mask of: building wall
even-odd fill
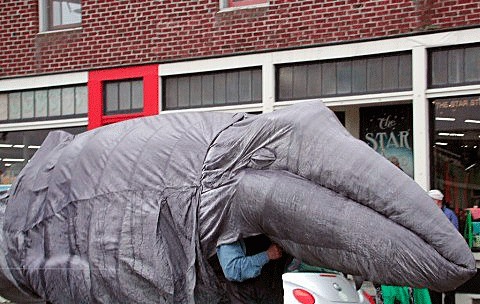
[[[82,0],[82,28],[71,30],[39,33],[39,0],[14,1],[4,0],[0,6],[0,39],[3,43],[0,53],[0,78],[101,68],[114,66],[139,64],[252,52],[384,37],[427,31],[480,25],[480,2],[473,0],[460,0],[442,1],[438,0],[342,1],[329,0],[323,1],[306,0],[302,1],[270,0],[268,4],[246,9],[220,9],[220,0],[178,1],[141,0],[137,1],[116,0],[114,5],[109,1]]]

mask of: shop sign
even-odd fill
[[[412,130],[413,126],[412,115],[412,107],[409,105],[382,106],[378,107],[366,107],[360,109],[360,139],[366,142],[372,148],[395,164],[413,179],[413,147]]]

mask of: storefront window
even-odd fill
[[[11,132],[0,132],[0,189],[2,189],[13,183],[22,169],[33,156],[49,133],[53,129],[45,129],[43,130],[13,131]],[[77,134],[86,131],[86,127],[73,127],[61,129],[72,134]]]
[[[461,215],[464,209],[480,205],[480,96],[435,99],[431,102],[433,115],[432,154],[432,187],[443,191],[445,195],[445,200],[456,213]]]

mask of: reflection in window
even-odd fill
[[[261,68],[257,67],[245,69],[224,71],[209,73],[202,73],[189,75],[173,76],[163,78],[163,97],[164,103],[163,108],[167,110],[214,106],[232,105],[256,103],[261,102],[262,98],[262,81]]]
[[[111,114],[134,113],[143,111],[143,79],[133,79],[135,80],[109,81],[104,83],[104,114]]]
[[[48,97],[49,101],[48,105],[49,111],[49,116],[53,117],[58,116],[60,116],[61,112],[61,90],[59,89],[50,89],[48,92]]]
[[[86,114],[88,110],[88,104],[87,87],[85,86],[79,86],[75,88],[75,113],[78,114]]]
[[[9,95],[9,102],[8,106],[9,112],[9,118],[14,119],[19,119],[21,116],[21,93],[13,93]]]
[[[81,25],[81,0],[43,0],[45,4],[47,16],[47,29],[49,30],[62,29],[67,28],[76,27]]]
[[[410,90],[412,86],[411,53],[400,53],[377,56],[306,63],[281,65],[277,69],[277,90],[278,100],[284,101],[288,100],[305,99],[322,97],[337,96]]]
[[[3,120],[7,120],[8,116],[8,95],[6,94],[0,94],[0,121]]]
[[[22,93],[22,115],[20,115],[24,118],[32,118],[34,114],[34,92],[30,91],[29,91]]]
[[[37,90],[39,91],[35,91],[35,117],[46,117],[47,115],[48,94],[48,90]]]
[[[74,88],[69,87],[71,88],[66,88],[62,89],[62,95],[61,99],[62,103],[62,114],[65,115],[73,115],[75,112],[74,90]]]
[[[53,129],[45,129],[43,130],[15,131],[9,132],[0,132],[0,185],[8,185],[13,183],[21,170],[38,149],[48,134]],[[86,127],[73,127],[61,129],[72,134],[77,134],[86,131]]]
[[[445,195],[445,199],[457,213],[462,209],[480,204],[480,96],[475,96],[438,99],[432,101],[433,124],[432,145],[433,158],[432,187],[442,190]]]
[[[86,116],[88,103],[87,88],[84,84],[79,86],[56,87],[45,89],[29,90],[0,94],[0,122],[11,121],[27,121],[43,119],[57,119],[61,117]]]

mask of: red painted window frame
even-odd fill
[[[126,67],[90,71],[88,77],[88,130],[90,130],[105,125],[133,118],[159,114],[159,88],[158,65],[144,65],[146,66]],[[131,79],[142,78],[143,82],[143,111],[125,114],[104,115],[104,82],[109,81],[118,81]]]
[[[238,1],[228,0],[228,6],[231,7],[238,7],[250,5],[261,4],[266,3],[269,1],[267,0],[244,0]]]

